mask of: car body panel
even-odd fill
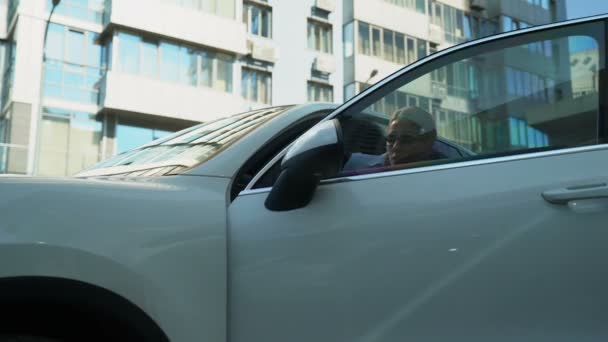
[[[544,191],[571,186],[608,182],[608,147],[580,152],[544,155],[496,163],[484,161],[475,165],[447,165],[433,169],[333,180],[319,186],[311,203],[305,208],[284,212],[270,212],[262,206],[269,189],[241,193],[229,207],[230,237],[229,243],[230,315],[232,341],[389,341],[402,340],[429,341],[500,341],[514,339],[520,341],[599,340],[608,336],[607,313],[599,311],[608,301],[605,289],[608,285],[608,250],[602,246],[607,239],[608,201],[603,199],[578,202],[589,210],[576,210],[547,203],[541,195]]]
[[[75,280],[103,287],[129,300],[142,309],[156,321],[172,341],[210,340],[225,341],[226,325],[225,317],[226,303],[226,195],[229,179],[214,177],[172,176],[122,179],[49,179],[26,177],[0,178],[0,261],[0,277],[27,276],[49,276]]]

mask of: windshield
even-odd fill
[[[106,175],[144,176],[176,174],[210,159],[227,147],[231,145],[264,123],[291,108],[291,106],[282,106],[247,112],[223,118],[194,126],[153,141],[138,148],[131,150],[99,163],[81,173],[85,174],[95,170],[107,169]]]

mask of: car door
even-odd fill
[[[310,203],[302,208],[272,212],[263,205],[271,188],[251,188],[240,193],[229,206],[229,335],[231,341],[595,341],[608,339],[608,224],[608,147],[606,143],[605,24],[598,19],[527,30],[467,44],[439,53],[406,68],[364,92],[337,111],[349,157],[387,158],[376,148],[385,142],[394,113],[407,106],[407,98],[417,98],[417,109],[432,115],[437,136],[473,152],[474,156],[439,158],[350,170],[320,182]],[[386,131],[371,128],[384,121]]]

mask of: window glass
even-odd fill
[[[141,60],[142,74],[149,77],[154,77],[154,78],[158,76],[158,45],[156,42],[144,41],[142,45],[142,56]]]
[[[358,41],[359,48],[359,52],[366,55],[371,55],[369,25],[365,23],[361,22],[358,22],[358,34],[359,42]]]
[[[313,102],[333,102],[333,86],[316,82],[308,81],[308,101]]]
[[[214,88],[227,92],[232,92],[232,69],[233,63],[230,57],[219,54],[216,56],[217,70],[217,77],[214,81]]]
[[[179,50],[179,46],[173,44],[162,42],[160,46],[162,56],[161,65],[161,79],[167,81],[177,81],[179,74],[180,57]]]
[[[104,0],[62,0],[60,4],[55,9],[55,13],[58,15],[67,16],[82,20],[100,24],[102,23],[104,7]],[[49,11],[52,7],[52,0],[47,0],[47,8]]]
[[[416,10],[421,13],[425,13],[426,6],[425,5],[425,0],[416,0]]]
[[[400,64],[406,64],[405,45],[405,39],[404,35],[399,33],[395,33],[395,62],[399,63]]]
[[[197,85],[197,72],[198,64],[197,53],[195,50],[184,47],[180,47],[179,51],[180,61],[179,68],[180,82],[188,85],[195,86]]]
[[[271,103],[271,95],[272,91],[271,82],[271,73],[259,70],[256,70],[248,68],[243,68],[241,78],[242,96],[249,101],[260,103],[269,104]]]
[[[118,35],[120,47],[119,50],[119,63],[121,71],[134,74],[138,73],[139,59],[139,46],[141,38],[121,31]]]
[[[61,25],[50,23],[49,27],[47,39],[47,44],[45,45],[46,51],[46,58],[51,59],[63,60],[64,56],[64,51],[65,47],[64,43],[65,31],[65,27]]]
[[[201,85],[208,87],[211,87],[212,83],[213,59],[213,54],[203,52],[199,55],[201,56]]]
[[[97,34],[93,32],[71,30],[64,26],[54,24],[49,27],[49,37],[54,47],[49,48],[47,43],[47,58],[44,65],[45,71],[44,76],[43,93],[45,97],[83,103],[97,104],[98,84],[102,74],[102,58],[103,48],[95,43]]]
[[[390,61],[394,61],[393,46],[394,34],[393,32],[388,30],[384,30],[384,57],[385,59]]]
[[[603,24],[589,23],[576,29],[562,28],[524,36],[529,41],[517,46],[507,46],[516,39],[505,39],[453,53],[428,64],[424,74],[410,74],[385,86],[384,95],[380,95],[382,88],[368,96],[366,108],[357,112],[346,111],[340,118],[347,154],[351,156],[345,165],[344,174],[348,175],[393,170],[402,168],[549,150],[596,144],[605,141],[600,137],[599,116],[600,86],[597,75],[605,69],[603,52]],[[534,58],[524,58],[525,46],[548,40],[558,53],[548,57],[540,53]],[[574,59],[588,62],[593,68],[585,67],[582,62],[572,63]]]
[[[354,23],[352,22],[344,26],[343,36],[343,40],[344,46],[343,45],[344,53],[344,57],[347,58],[352,56],[354,51],[354,33],[353,31]]]
[[[379,28],[372,27],[372,47],[373,53],[372,51],[373,56],[377,56],[378,57],[382,56],[381,46],[380,33],[381,32]]]
[[[85,37],[84,32],[71,30],[68,30],[67,38],[66,43],[66,61],[76,64],[84,64],[85,62],[84,56],[85,44]]]
[[[127,124],[118,123],[116,130],[116,135],[117,153],[119,154],[131,150],[154,140],[168,135],[173,132],[164,130]]]
[[[261,25],[262,23],[261,32],[261,36],[266,37],[271,37],[271,20],[272,16],[271,15],[271,11],[266,9],[262,11],[261,16]]]
[[[331,25],[323,23],[318,22],[314,20],[308,20],[308,48],[327,53],[333,53],[332,33],[332,29]]]
[[[426,56],[427,54],[427,42],[423,40],[419,39],[417,41],[417,58],[420,59]]]
[[[87,64],[90,66],[95,66],[100,67],[102,63],[102,55],[103,47],[95,42],[99,35],[91,32],[88,36],[88,40],[86,52],[87,52]]]
[[[251,21],[250,32],[255,35],[256,35],[260,34],[260,11],[256,6],[252,6],[251,9]]]
[[[137,74],[170,82],[177,82],[187,85],[195,86],[200,85],[227,92],[232,92],[233,86],[233,73],[234,57],[226,54],[208,52],[186,46],[164,41],[160,42],[142,40],[140,37],[121,32],[118,34],[120,43],[119,51],[120,71]]]

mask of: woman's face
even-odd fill
[[[429,139],[428,135],[421,135],[419,127],[415,124],[407,120],[396,120],[390,122],[387,132],[387,157],[390,165],[423,161],[427,160],[432,152],[432,147],[435,139]]]

